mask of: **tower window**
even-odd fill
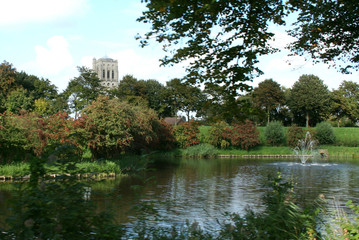
[[[107,79],[110,79],[110,71],[108,69],[107,74]]]
[[[105,77],[105,70],[103,70],[102,75],[103,80]]]
[[[114,70],[112,70],[112,79],[114,79]]]

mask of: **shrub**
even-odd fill
[[[228,131],[228,135],[231,140],[231,145],[236,147],[240,147],[242,149],[248,150],[251,148],[256,146],[260,144],[259,136],[259,132],[256,128],[252,121],[246,120],[245,123],[237,124],[234,125],[232,129]]]
[[[321,144],[333,144],[335,141],[335,137],[334,133],[333,128],[329,122],[321,122],[316,125],[316,138],[319,142]]]
[[[118,99],[111,99],[101,96],[89,106],[85,109],[86,117],[85,123],[86,128],[88,144],[94,158],[117,158],[122,152],[139,153],[150,150],[158,140],[158,136],[156,130],[160,132],[161,128],[157,115],[153,110],[131,105]]]
[[[174,127],[174,135],[177,143],[180,148],[186,148],[200,143],[199,138],[199,134],[198,123],[192,120],[191,121]]]
[[[192,157],[205,158],[213,157],[217,155],[217,151],[215,147],[210,144],[206,143],[202,144],[191,146],[185,149],[183,154],[188,157]]]
[[[287,143],[289,147],[295,148],[298,144],[299,140],[303,139],[304,137],[304,133],[303,129],[295,124],[288,129]]]
[[[265,137],[267,142],[273,146],[276,146],[281,145],[284,141],[284,130],[281,122],[277,121],[273,121],[269,123],[265,129]]]
[[[209,131],[209,133],[205,141],[210,144],[216,147],[219,147],[223,149],[229,147],[230,143],[228,138],[228,134],[229,126],[226,122],[222,121],[221,121],[214,124]]]
[[[172,126],[167,123],[163,120],[154,123],[154,130],[157,136],[156,140],[152,142],[152,149],[159,150],[170,150],[174,148],[176,144],[176,140],[174,136],[174,130]]]

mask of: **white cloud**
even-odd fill
[[[62,36],[54,36],[49,38],[47,42],[47,47],[39,46],[35,46],[36,56],[36,66],[39,70],[41,72],[45,74],[58,74],[66,68],[72,66],[73,62],[73,59],[69,50],[69,45],[66,39]]]
[[[66,89],[68,81],[77,75],[77,70],[72,56],[69,50],[69,44],[66,38],[62,36],[53,36],[47,40],[46,46],[39,45],[35,46],[35,50],[36,56],[34,61],[27,62],[18,68],[30,74],[33,74],[37,76],[49,79],[52,83],[58,87],[60,91]]]
[[[87,9],[87,0],[21,0],[0,0],[0,4],[1,8],[0,13],[0,26],[3,25],[24,24],[36,22],[45,22],[54,20],[59,18],[68,16],[78,14],[85,9]]]

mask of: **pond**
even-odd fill
[[[276,176],[279,171],[285,179],[292,179],[296,183],[295,191],[301,203],[309,203],[316,199],[319,194],[324,194],[327,199],[336,201],[340,206],[344,206],[346,201],[351,200],[355,203],[359,204],[359,161],[324,161],[314,164],[301,164],[298,160],[263,159],[181,159],[175,164],[166,164],[158,162],[152,170],[134,177],[125,177],[120,179],[97,182],[92,185],[91,199],[95,201],[100,209],[110,209],[116,216],[117,221],[131,227],[138,225],[139,219],[145,219],[147,224],[167,226],[174,225],[183,225],[187,219],[191,222],[197,221],[204,229],[211,229],[216,228],[217,222],[225,219],[224,213],[229,212],[243,213],[247,206],[258,212],[262,209],[261,197],[267,188],[263,187],[269,175]],[[11,191],[0,187],[0,212],[6,214]]]

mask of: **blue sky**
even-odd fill
[[[12,0],[0,0],[0,62],[7,61],[13,64],[15,68],[40,77],[47,78],[61,90],[65,89],[70,79],[78,76],[77,66],[91,66],[93,56],[97,58],[106,56],[119,60],[119,73],[120,79],[126,74],[130,74],[139,79],[155,79],[164,84],[172,78],[181,77],[184,73],[183,64],[175,67],[159,67],[159,60],[164,54],[158,44],[152,42],[150,47],[141,48],[135,39],[136,33],[145,33],[151,26],[135,21],[146,7],[139,0]],[[282,52],[269,56],[261,57],[259,67],[266,73],[250,84],[254,86],[265,79],[271,78],[286,87],[291,87],[296,80],[303,74],[314,74],[320,77],[330,89],[336,89],[344,79],[359,83],[359,74],[343,75],[323,64],[314,65],[310,62],[305,62],[302,57],[287,57],[288,52],[284,50]],[[292,39],[280,28],[275,28],[276,40],[272,44],[281,48]]]

